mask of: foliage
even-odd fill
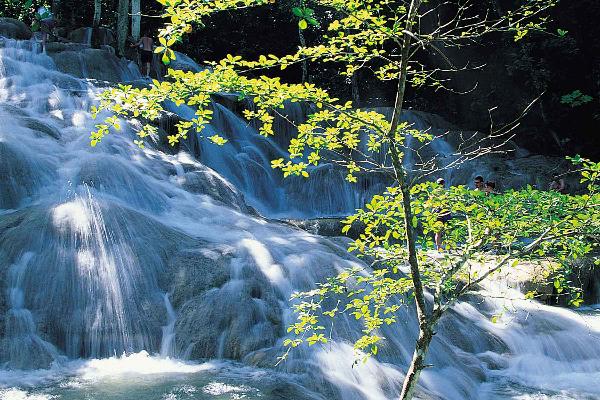
[[[49,0],[0,0],[0,17],[9,17],[22,20],[35,22],[36,11],[38,8],[43,6],[47,8],[49,7]]]
[[[276,78],[247,78],[248,73],[256,70],[274,68],[283,69],[307,59],[314,61],[343,63],[347,66],[344,74],[349,75],[371,63],[377,65],[376,74],[382,80],[399,79],[403,65],[402,56],[386,49],[396,47],[406,35],[414,36],[418,48],[444,40],[472,40],[485,33],[505,30],[520,35],[531,29],[541,29],[546,20],[544,12],[555,4],[552,0],[529,1],[500,20],[449,28],[444,31],[438,29],[428,34],[419,34],[405,30],[408,10],[406,5],[394,5],[388,1],[357,0],[351,1],[327,0],[316,2],[319,6],[333,9],[339,17],[332,20],[326,28],[331,34],[323,38],[323,43],[301,48],[295,53],[281,57],[266,54],[253,61],[242,60],[240,56],[229,56],[218,63],[212,63],[213,71],[194,74],[169,70],[167,77],[169,82],[155,83],[148,89],[118,88],[105,94],[100,109],[109,109],[125,117],[136,116],[126,104],[138,100],[153,109],[141,116],[150,120],[157,118],[163,101],[168,99],[177,103],[187,103],[198,108],[198,114],[210,116],[208,96],[219,91],[240,93],[251,98],[259,111],[246,111],[246,117],[262,122],[261,134],[272,134],[273,115],[287,101],[306,101],[314,103],[320,111],[312,115],[305,125],[300,128],[301,136],[289,146],[292,157],[310,149],[314,161],[322,150],[352,152],[357,150],[358,137],[366,131],[370,131],[370,154],[377,153],[382,147],[387,128],[384,116],[373,112],[352,111],[350,103],[341,104],[321,89],[309,84],[302,85],[284,84]],[[223,0],[199,3],[191,0],[159,0],[166,7],[164,15],[170,22],[160,33],[160,45],[157,49],[166,64],[174,57],[171,47],[196,25],[201,25],[204,18],[222,10],[239,9],[269,3],[264,0]],[[443,82],[435,77],[435,73],[416,64],[406,71],[415,86],[443,87]],[[300,160],[296,162],[276,163],[287,173],[306,176],[306,161]],[[190,127],[185,124],[188,130],[180,125],[179,133],[168,138],[173,146],[187,136]],[[106,124],[100,124],[99,130],[92,135],[92,142],[97,143],[108,130]],[[407,133],[406,126],[396,126],[393,135],[401,146],[403,135]],[[196,132],[200,132],[208,120],[202,117],[192,121]],[[312,15],[311,9],[303,6],[293,12]],[[351,171],[357,166],[350,161],[347,168]],[[348,179],[354,180],[350,171]]]
[[[319,25],[318,21],[314,17],[314,10],[307,7],[304,4],[300,7],[292,7],[292,11],[295,16],[299,18],[298,24],[299,28],[303,30],[308,28],[309,24],[315,26]]]
[[[41,25],[43,20],[53,17],[51,12],[49,9],[45,8],[45,10],[41,13],[38,11],[35,12],[31,29],[35,32],[41,29]],[[29,0],[28,3],[32,3]]]
[[[550,275],[557,293],[568,297],[570,305],[577,306],[583,302],[581,290],[570,282],[568,273],[574,260],[593,253],[599,249],[600,225],[600,164],[577,158],[583,183],[587,183],[588,191],[585,195],[571,196],[549,191],[541,191],[528,187],[522,190],[486,196],[483,192],[470,190],[462,186],[452,187],[446,190],[434,183],[424,183],[412,186],[411,201],[415,215],[410,223],[419,231],[418,240],[420,245],[418,250],[423,282],[429,289],[434,298],[433,315],[439,315],[463,295],[476,290],[484,280],[504,269],[511,269],[524,262],[548,264],[548,258],[555,263]],[[359,256],[372,261],[373,272],[359,268],[347,270],[319,285],[315,290],[295,294],[298,319],[290,328],[300,338],[286,342],[293,347],[305,343],[326,342],[325,326],[331,326],[330,320],[341,314],[348,314],[364,322],[363,336],[353,344],[358,354],[364,358],[378,353],[377,344],[383,339],[380,328],[397,322],[395,315],[401,304],[411,297],[413,289],[410,273],[405,268],[408,256],[404,241],[405,229],[402,195],[396,187],[390,187],[383,195],[375,196],[364,208],[345,220],[345,232],[355,223],[363,227],[361,235],[350,244],[350,250]],[[444,230],[446,252],[435,252],[432,234]],[[452,219],[445,224],[438,220],[438,214],[452,213]],[[525,298],[534,298],[536,293],[528,293]]]
[[[561,98],[561,103],[568,105],[571,107],[577,107],[583,105],[592,101],[593,97],[583,94],[580,90],[576,90],[568,94],[563,95]]]

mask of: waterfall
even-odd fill
[[[175,336],[174,330],[176,321],[176,314],[174,309],[170,302],[168,293],[164,293],[164,301],[165,307],[167,314],[167,324],[162,327],[162,337],[160,349],[160,355],[163,357],[173,356],[173,348]]]
[[[24,282],[27,267],[34,254],[27,252],[8,270],[8,286],[7,295],[9,303],[6,320],[6,333],[3,347],[9,361],[9,366],[13,368],[30,368],[38,366],[49,366],[51,361],[58,357],[58,353],[52,344],[44,341],[37,335],[32,313],[25,307]]]
[[[352,318],[339,320],[330,330],[331,341],[326,346],[295,349],[287,362],[275,367],[285,339],[293,337],[285,328],[295,319],[289,298],[294,291],[314,289],[315,284],[346,268],[366,265],[346,252],[344,239],[329,240],[256,215],[246,202],[268,217],[346,215],[386,184],[375,176],[362,176],[357,189],[343,182],[343,174],[333,166],[323,165],[313,171],[314,180],[284,180],[270,169],[270,159],[285,155],[285,140],[259,137],[255,128],[223,103],[214,103],[214,119],[205,133],[225,135],[229,144],[219,148],[191,135],[176,155],[157,138],[142,150],[133,144],[134,133],[124,120],[122,132],[112,133],[96,148],[89,147],[89,133],[96,123],[88,112],[99,89],[90,82],[58,71],[53,60],[40,52],[36,43],[2,39],[0,47],[0,308],[0,398],[90,398],[95,399],[152,398],[171,399],[208,398],[381,400],[397,397],[417,334],[415,314],[406,306],[397,313],[399,324],[381,329],[384,339],[377,357],[353,366],[355,355],[351,342],[361,336],[361,326]],[[594,307],[577,313],[528,301],[516,290],[504,296],[503,287],[489,286],[492,297],[509,297],[512,301],[473,299],[457,304],[441,322],[427,361],[434,366],[423,372],[418,395],[424,399],[547,399],[600,397],[600,314]],[[181,118],[189,117],[189,108],[171,108]],[[417,113],[406,114],[416,123],[424,123]],[[504,312],[497,323],[490,322],[491,316]],[[435,151],[450,152],[444,143]],[[301,120],[299,108],[289,111]]]

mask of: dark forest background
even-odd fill
[[[406,105],[411,108],[438,114],[462,129],[487,131],[492,118],[495,124],[511,121],[534,99],[540,98],[518,128],[517,142],[533,152],[556,155],[580,154],[597,159],[600,154],[600,42],[600,0],[562,0],[554,10],[546,33],[532,32],[523,40],[516,42],[511,35],[490,36],[485,41],[446,53],[455,66],[479,66],[457,74],[450,85],[451,91],[435,92],[431,89],[410,90]],[[207,20],[205,27],[199,27],[176,48],[198,61],[218,60],[230,53],[251,59],[266,53],[281,55],[295,51],[300,43],[297,21],[291,11],[296,1],[284,0],[270,5],[236,12],[223,12]],[[324,67],[308,64],[308,81],[327,87],[341,99],[353,99],[359,107],[387,106],[393,102],[395,83],[377,81],[369,70],[363,69],[351,81],[340,75],[335,64]],[[61,0],[58,6],[59,26],[64,32],[91,25],[94,10],[93,1]],[[157,31],[161,25],[161,5],[153,0],[142,1],[142,30]],[[26,20],[32,17],[19,8],[21,1],[0,0],[0,14]],[[115,27],[118,0],[103,0],[102,26]],[[302,69],[298,66],[277,72],[285,81],[298,82],[302,77]],[[319,27],[311,27],[303,33],[307,44],[315,43],[325,30]],[[565,97],[578,91],[592,101],[565,103]],[[513,0],[480,0],[493,2],[495,10],[509,9]],[[325,23],[331,16],[328,11],[316,9],[316,19]],[[440,57],[432,54],[428,64],[439,62]],[[568,32],[563,37],[557,33],[559,29]]]

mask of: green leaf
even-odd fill
[[[302,10],[298,7],[293,7],[292,10],[293,14],[298,17],[302,17],[303,15],[303,14]]]
[[[535,295],[535,292],[534,291],[530,291],[526,293],[524,297],[526,298],[524,299],[534,299]]]
[[[309,23],[314,26],[318,26],[319,24],[317,20],[314,18],[312,17],[308,17],[306,18],[308,22]]]
[[[228,141],[222,137],[216,134],[208,138],[215,144],[221,146],[227,143]]]

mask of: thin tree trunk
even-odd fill
[[[406,242],[409,258],[409,263],[413,285],[417,317],[419,325],[419,338],[416,344],[414,356],[405,378],[400,400],[408,400],[412,398],[421,372],[425,367],[424,361],[433,335],[432,326],[428,320],[424,289],[421,278],[416,247],[416,237],[412,222],[413,213],[411,203],[409,176],[402,163],[396,141],[396,131],[399,126],[405,94],[411,45],[411,35],[404,33],[402,43],[402,53],[400,74],[398,82],[397,93],[388,137],[391,141],[390,150],[397,181],[402,193],[402,197],[404,216],[404,222],[406,230]],[[412,0],[409,9],[406,22],[405,31],[412,32],[418,15],[418,11],[421,6],[423,0]]]
[[[355,107],[360,107],[360,101],[359,80],[359,76],[360,70],[358,70],[353,73],[351,80],[351,88],[352,100]]]
[[[427,313],[424,289],[421,278],[416,248],[416,235],[412,223],[413,213],[411,203],[410,188],[405,171],[399,183],[402,194],[402,198],[404,214],[404,222],[406,229],[406,238],[409,257],[409,263],[413,285],[417,317],[419,326],[419,338],[416,343],[414,355],[404,380],[403,387],[400,397],[401,400],[411,400],[421,372],[425,367],[425,359],[433,334],[432,330],[435,321],[430,321]],[[398,163],[399,157],[393,157],[394,164]]]
[[[93,28],[97,29],[100,25],[101,17],[101,12],[102,4],[101,0],[95,0],[94,3],[94,8],[93,25],[92,23]]]
[[[119,56],[124,56],[125,52],[125,47],[128,33],[129,23],[129,0],[119,0],[118,7],[117,34],[117,51]]]
[[[307,60],[303,60],[301,65],[302,69],[302,83],[304,83],[308,81],[308,65]],[[306,42],[303,33],[302,29],[298,29],[299,35],[299,39],[301,47],[306,47]]]
[[[433,331],[429,325],[428,325],[420,329],[419,337],[417,341],[411,364],[407,372],[402,390],[401,399],[412,399],[419,380],[420,373],[426,366],[425,361],[433,335]]]
[[[131,29],[131,33],[134,40],[136,41],[140,39],[141,14],[141,0],[131,0],[131,10],[132,14]]]

